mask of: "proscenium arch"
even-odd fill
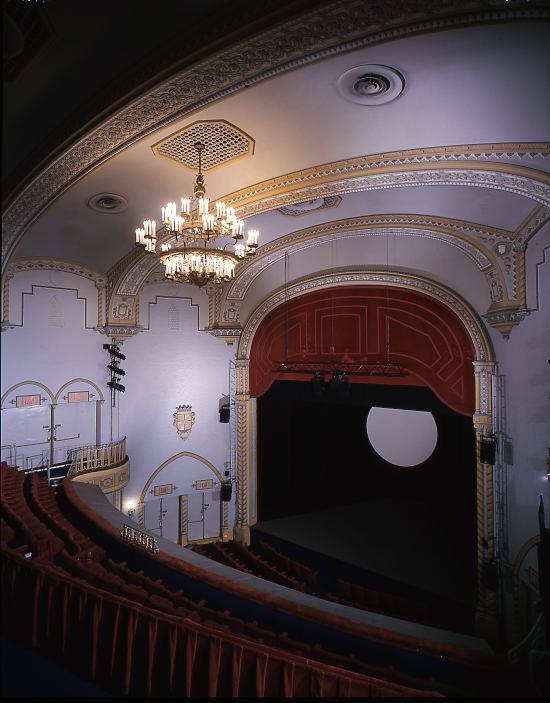
[[[284,304],[288,300],[298,297],[306,293],[324,288],[369,285],[397,287],[416,291],[433,298],[442,303],[458,316],[470,336],[475,352],[475,361],[494,362],[494,349],[484,324],[478,314],[464,298],[449,288],[428,278],[412,274],[386,273],[379,270],[364,270],[356,269],[343,269],[328,273],[308,277],[295,282],[287,287],[281,287],[256,307],[245,324],[239,342],[237,359],[248,361],[252,339],[264,317],[274,308]],[[248,378],[245,390],[248,392]]]
[[[445,286],[425,277],[408,274],[352,269],[321,274],[296,281],[286,288],[282,287],[259,304],[249,316],[239,340],[236,362],[236,390],[235,395],[237,438],[237,495],[235,539],[250,542],[250,526],[256,522],[256,433],[255,402],[249,395],[249,367],[251,342],[260,324],[273,308],[283,305],[287,300],[311,291],[337,286],[384,285],[418,291],[436,299],[454,312],[470,337],[474,351],[473,367],[475,382],[475,411],[473,417],[477,445],[479,450],[481,437],[492,430],[493,416],[492,401],[493,377],[496,372],[496,363],[493,345],[484,324],[470,304],[458,294]],[[478,450],[476,475],[477,505],[477,572],[478,576],[476,622],[480,632],[488,621],[490,627],[497,628],[498,618],[495,594],[486,589],[483,579],[483,566],[494,557],[493,480],[493,467],[480,463]]]

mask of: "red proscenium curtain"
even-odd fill
[[[352,286],[329,288],[303,295],[273,309],[260,324],[252,342],[250,356],[250,396],[262,396],[276,379],[293,380],[309,380],[312,374],[290,374],[274,373],[275,363],[284,360],[287,355],[288,361],[325,362],[374,363],[386,362],[389,350],[389,362],[406,364],[407,376],[400,378],[352,376],[351,382],[429,386],[444,403],[461,414],[472,415],[475,409],[473,361],[475,354],[469,334],[457,315],[442,303],[420,292],[382,286]]]

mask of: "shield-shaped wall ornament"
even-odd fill
[[[173,426],[175,427],[180,438],[184,440],[188,438],[192,427],[195,422],[195,412],[192,412],[192,406],[183,406],[183,405],[176,408],[177,412],[173,414],[174,421],[173,422]]]

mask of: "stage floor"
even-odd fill
[[[444,536],[434,521],[418,504],[402,499],[391,498],[368,501],[358,504],[257,523],[253,528],[272,536],[354,566],[469,606],[475,605],[475,595],[460,565],[452,555]]]

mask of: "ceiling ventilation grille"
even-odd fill
[[[201,142],[206,146],[202,154],[202,172],[206,173],[253,154],[255,141],[246,134],[234,126],[224,121],[220,121],[197,122],[176,133],[156,144],[152,148],[155,155],[177,163],[189,170],[195,171],[198,167],[198,158],[194,143]]]
[[[330,196],[287,206],[278,209],[278,212],[286,216],[297,217],[312,213],[320,210],[338,207],[341,201],[341,197],[336,195]]]

